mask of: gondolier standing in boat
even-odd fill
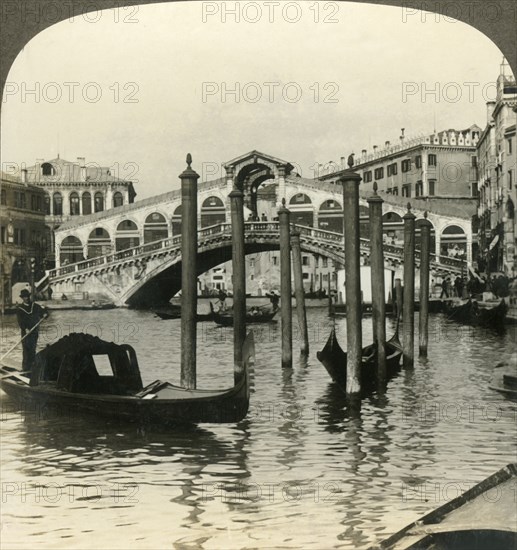
[[[37,326],[41,321],[49,316],[48,310],[38,304],[31,301],[31,295],[28,289],[23,289],[20,294],[23,303],[18,305],[17,310],[17,319],[21,331],[23,351],[23,371],[30,371],[34,362],[39,332],[39,327]]]

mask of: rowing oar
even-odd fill
[[[3,355],[0,358],[0,362],[2,362],[5,358],[8,355],[27,337],[35,330],[46,317],[44,317],[35,325],[15,344]],[[13,374],[23,374],[19,371],[17,371],[17,372]],[[5,377],[6,376],[2,376],[0,379]]]

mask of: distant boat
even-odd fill
[[[344,391],[346,391],[347,365],[347,353],[343,351],[337,340],[334,327],[323,349],[317,353],[317,358],[323,365],[334,382]],[[377,357],[375,344],[372,344],[362,349],[361,382],[362,388],[367,390],[375,386],[377,373]],[[393,337],[386,343],[386,359],[387,377],[389,378],[398,372],[402,353],[402,347],[396,332]]]
[[[143,386],[135,350],[129,345],[118,345],[84,333],[71,333],[38,353],[30,377],[26,377],[17,370],[5,364],[0,365],[0,384],[3,390],[23,407],[29,404],[42,407],[55,408],[68,414],[72,411],[154,425],[238,422],[246,416],[249,407],[250,389],[250,368],[254,361],[254,346],[252,333],[248,334],[243,347],[244,367],[240,380],[231,388],[222,390],[198,390],[186,389],[161,380]],[[113,372],[109,375],[100,375],[97,368],[100,363],[110,365]]]
[[[489,385],[490,388],[499,392],[512,399],[517,399],[517,364],[501,363],[494,368],[492,379]]]
[[[517,462],[508,465],[459,496],[407,526],[381,543],[371,547],[380,550],[400,550],[404,549],[433,550],[449,549],[460,550],[508,550],[517,548],[517,507],[515,503],[515,488],[517,480]]]
[[[154,314],[164,320],[175,319],[181,318],[181,306],[172,305],[156,308],[152,310]],[[212,320],[213,316],[211,312],[203,314],[198,313],[195,319],[199,322]]]
[[[246,314],[246,323],[260,323],[277,322],[273,319],[279,310],[276,308],[271,309],[271,306],[266,305],[247,309]],[[212,303],[210,303],[212,318],[217,324],[224,326],[233,326],[233,313],[231,309],[224,311],[215,311]]]

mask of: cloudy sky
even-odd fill
[[[485,127],[485,102],[495,97],[494,85],[502,58],[500,51],[487,37],[471,27],[424,12],[408,13],[397,7],[336,3],[291,2],[272,9],[265,4],[240,2],[239,21],[228,11],[235,3],[198,2],[143,6],[96,12],[57,24],[35,37],[17,57],[11,70],[2,104],[1,152],[3,169],[10,169],[9,163],[33,165],[37,159],[63,158],[74,161],[79,157],[112,168],[121,177],[134,180],[139,199],[178,187],[186,153],[193,153],[194,167],[204,180],[221,176],[221,164],[254,148],[296,164],[304,177],[314,177],[314,166],[388,141],[397,142],[403,126],[407,136],[449,128],[464,129],[475,123]]]

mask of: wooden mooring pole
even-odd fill
[[[399,322],[401,321],[402,317],[403,293],[402,286],[400,278],[396,278],[394,282],[394,306],[396,309],[397,327],[397,331],[399,327]]]
[[[303,283],[302,260],[301,254],[300,235],[300,231],[293,231],[291,234],[291,244],[292,248],[294,279],[296,303],[300,338],[300,351],[302,355],[308,355],[309,351],[309,344],[305,300]]]
[[[246,285],[245,262],[245,242],[244,231],[243,192],[235,187],[230,194],[232,230],[232,261],[233,283],[233,323],[234,345],[234,380],[237,384],[241,378],[244,371],[243,356],[243,347],[246,336]]]
[[[367,199],[369,206],[371,254],[370,258],[371,270],[372,304],[372,318],[373,340],[377,348],[377,378],[379,385],[383,385],[386,381],[386,353],[385,349],[386,337],[386,328],[385,317],[386,313],[385,296],[384,271],[384,260],[382,236],[382,205],[384,201],[377,193],[377,182],[373,183],[374,194]]]
[[[181,181],[182,211],[182,236],[181,243],[182,265],[181,308],[181,386],[188,389],[196,389],[196,342],[197,334],[196,330],[197,302],[197,209],[197,182],[199,175],[191,168],[192,158],[189,152],[186,159],[188,166],[179,177]]]
[[[415,287],[415,217],[410,210],[411,206],[408,202],[408,210],[404,217],[404,280],[403,307],[403,367],[412,367],[414,363],[414,309]]]
[[[350,172],[344,174],[339,180],[343,186],[343,200],[345,259],[345,274],[346,312],[347,337],[346,392],[348,396],[359,394],[361,389],[360,372],[362,354],[361,299],[360,274],[360,234],[359,211],[359,185],[361,181],[360,175],[352,171],[353,159],[351,154],[348,163]]]
[[[431,224],[427,219],[427,210],[424,214],[425,219],[420,226],[421,236],[420,265],[420,282],[419,299],[420,303],[419,310],[419,355],[423,357],[427,357],[428,343],[428,325],[429,303],[429,289],[430,267],[430,236]]]
[[[291,269],[290,246],[290,212],[285,206],[285,198],[282,198],[282,205],[278,211],[279,220],[280,254],[281,288],[281,323],[282,345],[282,367],[292,368],[292,315],[291,292]]]

